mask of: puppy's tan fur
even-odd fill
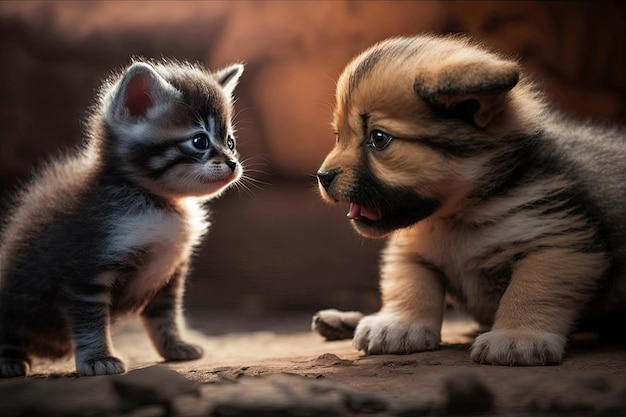
[[[477,337],[470,354],[475,361],[495,364],[532,365],[562,362],[568,332],[588,321],[597,327],[608,327],[610,318],[625,318],[626,282],[626,215],[622,209],[626,192],[626,144],[623,131],[573,123],[553,112],[531,81],[523,74],[518,62],[488,51],[465,38],[420,36],[411,38],[393,38],[371,47],[350,62],[338,80],[334,118],[337,141],[318,172],[321,194],[327,201],[350,203],[351,222],[359,233],[371,238],[389,237],[381,268],[382,310],[359,321],[354,338],[356,347],[368,353],[405,353],[433,349],[439,346],[445,296],[492,330]],[[315,321],[324,322],[323,312]]]

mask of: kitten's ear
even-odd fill
[[[133,64],[127,69],[113,92],[113,96],[110,103],[109,114],[117,119],[133,120],[140,117],[146,117],[151,109],[167,104],[174,100],[180,96],[180,92],[157,73],[151,65],[142,62],[138,62]]]
[[[516,85],[519,79],[520,69],[516,62],[502,59],[492,54],[486,53],[461,56],[452,55],[444,58],[440,61],[425,68],[417,77],[414,86],[415,91],[423,99],[458,116],[468,117],[477,127],[484,128],[504,110],[506,93]]]
[[[238,83],[241,76],[244,70],[244,64],[234,64],[218,71],[214,74],[218,82],[225,91],[229,96],[233,94],[234,89]]]

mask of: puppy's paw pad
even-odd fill
[[[109,356],[110,357],[84,359],[77,361],[76,368],[79,375],[83,376],[112,375],[122,374],[126,372],[126,367],[123,361],[115,357]]]
[[[565,346],[565,337],[556,333],[544,332],[522,329],[498,329],[483,334],[477,337],[471,348],[471,357],[475,362],[502,365],[519,365],[534,366],[561,362]]]
[[[313,316],[312,323],[312,330],[320,335],[329,341],[336,340],[351,339],[354,335],[355,329],[360,321],[363,317],[362,313],[354,311],[348,311],[346,312],[333,309],[326,309],[318,312]]]
[[[167,361],[189,361],[198,359],[202,357],[204,353],[203,349],[200,345],[191,344],[181,341],[176,341],[164,347],[160,352],[162,357]]]
[[[388,313],[380,313],[363,318],[357,327],[354,339],[354,345],[356,349],[361,350],[368,354],[404,354],[437,349],[440,342],[440,327],[424,322],[407,323],[395,315]]]
[[[0,378],[24,377],[28,375],[30,370],[30,366],[28,362],[24,360],[12,359],[4,358],[0,358]]]

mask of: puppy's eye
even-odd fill
[[[370,138],[367,144],[375,149],[379,150],[383,149],[389,145],[393,138],[388,134],[379,130],[373,130],[370,134]]]
[[[208,149],[209,147],[210,142],[208,136],[204,133],[198,133],[191,139],[191,143],[195,149],[203,151]]]
[[[234,138],[232,136],[228,136],[227,141],[227,143],[226,141],[228,147],[231,151],[235,149],[235,145],[236,145]]]

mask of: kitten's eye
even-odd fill
[[[197,133],[191,140],[191,142],[194,147],[195,148],[199,150],[207,150],[209,147],[210,142],[208,136],[204,133]]]
[[[228,147],[231,151],[235,149],[235,141],[233,137],[231,136],[229,136],[227,140],[227,145]]]
[[[373,130],[370,134],[370,138],[367,144],[375,149],[379,150],[383,149],[389,145],[393,138],[393,137],[386,133],[379,130]]]

